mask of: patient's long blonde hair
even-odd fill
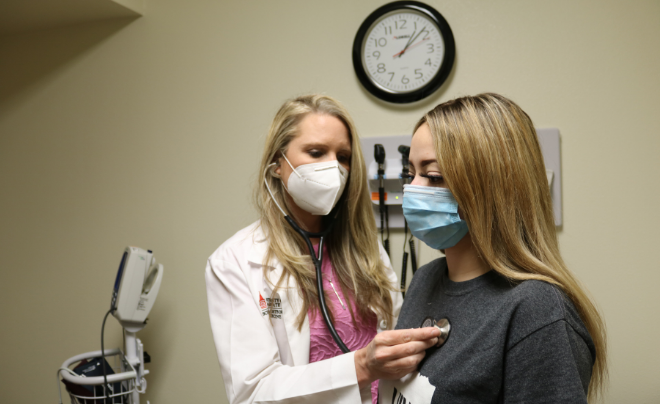
[[[318,308],[318,296],[316,288],[316,273],[303,238],[291,228],[272,199],[264,183],[265,178],[279,204],[286,211],[286,190],[271,166],[286,150],[289,144],[298,134],[298,126],[302,119],[310,113],[330,115],[339,119],[347,128],[351,144],[351,157],[349,178],[342,196],[333,212],[338,212],[327,243],[330,258],[343,291],[350,290],[355,295],[357,311],[364,316],[372,308],[392,325],[392,300],[390,294],[392,286],[386,275],[380,255],[372,204],[367,187],[367,173],[356,129],[347,111],[333,98],[322,95],[307,95],[286,101],[277,113],[271,125],[262,157],[255,197],[261,220],[260,224],[269,242],[268,253],[264,260],[265,265],[274,257],[283,265],[284,273],[274,286],[274,293],[286,283],[286,278],[292,276],[296,281],[304,303],[297,320],[298,328],[302,326],[309,308]],[[264,265],[264,276],[270,267]]]
[[[605,325],[598,311],[572,272],[568,269],[559,252],[550,193],[543,160],[534,126],[530,118],[517,104],[500,95],[491,93],[459,98],[439,105],[425,115],[415,127],[415,131],[425,123],[429,125],[440,170],[449,188],[460,206],[477,252],[490,267],[510,280],[519,281],[532,279],[544,281],[559,286],[574,303],[595,344],[596,354],[589,391],[589,399],[596,398],[602,391],[607,378]]]

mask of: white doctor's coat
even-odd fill
[[[354,362],[354,352],[309,364],[310,339],[309,321],[306,317],[300,332],[295,324],[302,305],[295,280],[290,276],[288,284],[280,289],[276,296],[272,296],[271,288],[264,277],[263,262],[268,246],[258,221],[237,233],[219,247],[209,258],[206,269],[206,281],[210,320],[225,387],[230,403],[371,403],[370,385],[359,391]],[[283,271],[281,263],[272,261],[268,264],[272,269],[268,275],[272,285],[276,283]],[[388,277],[396,288],[397,278],[393,271],[388,257],[381,245],[381,258],[385,264]],[[400,292],[392,292],[394,319],[398,316],[403,301]],[[379,317],[378,332],[394,328],[395,324],[388,324]],[[272,304],[272,323],[268,316],[267,304]]]

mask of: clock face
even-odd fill
[[[353,46],[353,64],[357,76],[364,88],[377,97],[386,101],[396,103],[405,103],[412,102],[425,98],[437,90],[447,78],[453,66],[455,51],[453,34],[446,20],[432,7],[416,1],[398,1],[381,6],[365,19],[358,31]]]
[[[368,31],[363,43],[361,57],[366,74],[373,84],[385,91],[395,93],[408,93],[416,91],[425,86],[438,74],[444,57],[445,49],[443,38],[436,24],[426,16],[413,10],[392,11],[375,22]]]

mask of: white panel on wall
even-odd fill
[[[549,183],[553,207],[555,226],[562,226],[562,209],[561,186],[561,172],[560,143],[559,130],[556,128],[544,128],[542,129],[537,129],[537,133],[541,149],[543,156]]]
[[[390,228],[404,228],[404,222],[402,208],[403,194],[401,177],[402,169],[402,156],[397,149],[401,145],[410,146],[412,136],[408,135],[401,136],[384,136],[361,138],[361,144],[368,173],[368,181],[370,190],[372,194],[373,209],[376,220],[377,226],[380,227],[380,214],[379,210],[377,165],[374,155],[374,144],[382,144],[385,150],[385,177],[384,186],[387,197],[385,203],[388,207]]]

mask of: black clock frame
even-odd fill
[[[364,88],[378,98],[391,103],[411,103],[427,97],[439,89],[448,77],[453,67],[455,56],[455,47],[454,36],[448,23],[440,13],[432,7],[418,1],[396,1],[385,5],[377,9],[368,16],[359,28],[354,41],[352,55],[354,69],[359,80]],[[403,93],[397,93],[386,91],[374,84],[368,76],[362,63],[362,45],[367,32],[374,22],[386,14],[397,10],[412,10],[423,14],[435,23],[443,37],[445,48],[444,56],[439,70],[433,78],[424,86],[414,91]]]

